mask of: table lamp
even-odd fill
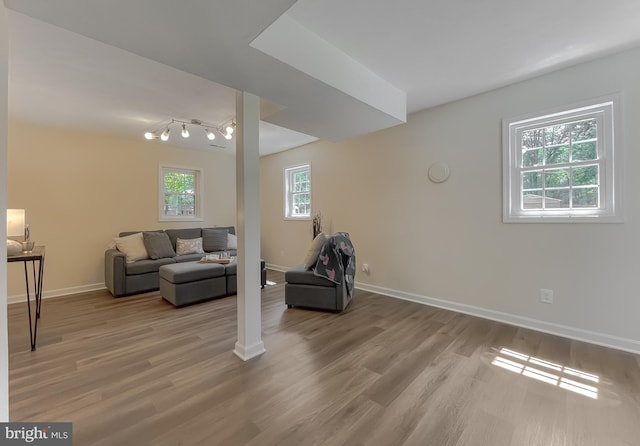
[[[7,209],[7,255],[14,255],[19,254],[22,250],[22,244],[13,239],[9,239],[9,237],[24,237],[25,233],[25,209]]]

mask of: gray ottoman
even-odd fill
[[[160,295],[165,299],[177,307],[227,295],[227,289],[224,265],[212,263],[187,262],[164,265],[159,268],[160,284]]]

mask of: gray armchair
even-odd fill
[[[285,302],[289,308],[296,306],[325,310],[340,311],[344,310],[351,301],[353,294],[356,261],[355,252],[348,233],[344,232],[339,232],[332,236],[326,238],[322,233],[314,239],[304,264],[298,265],[285,273]]]
[[[285,273],[286,286],[285,284],[285,302],[289,308],[296,306],[335,311],[341,311],[345,309],[351,300],[351,296],[347,293],[345,281],[340,284],[334,283],[325,278],[316,276],[312,270],[307,270],[303,264],[299,264]]]

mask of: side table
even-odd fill
[[[27,301],[29,320],[31,352],[36,349],[36,342],[38,322],[41,313],[42,291],[43,274],[44,268],[45,250],[45,246],[35,246],[32,252],[28,253],[22,253],[7,257],[7,262],[23,262],[24,266],[26,290]],[[34,294],[34,311],[32,311],[31,300],[31,292],[28,265],[31,262],[33,279],[32,283]],[[36,261],[38,263],[37,274],[36,271]]]

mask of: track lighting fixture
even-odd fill
[[[222,136],[227,140],[231,140],[235,129],[235,121],[233,120],[222,125],[218,126],[204,123],[200,120],[196,119],[192,119],[189,121],[185,121],[177,119],[172,119],[167,123],[162,125],[154,131],[148,131],[144,133],[144,137],[148,140],[159,139],[163,141],[168,141],[169,138],[170,128],[173,124],[181,124],[181,134],[183,138],[189,138],[190,134],[188,126],[193,125],[203,127],[206,136],[209,141],[215,140],[216,136],[216,132]]]

